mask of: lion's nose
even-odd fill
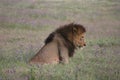
[[[86,46],[86,44],[83,45]]]

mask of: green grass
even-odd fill
[[[88,40],[88,46],[82,50],[78,50],[73,58],[70,59],[70,63],[65,65],[60,64],[54,65],[42,65],[44,66],[38,65],[30,65],[27,63],[29,58],[36,52],[27,53],[23,53],[15,55],[7,55],[1,54],[0,59],[0,71],[2,71],[2,73],[1,74],[3,79],[10,79],[11,74],[12,75],[16,75],[16,77],[14,76],[11,77],[11,79],[23,77],[27,77],[31,80],[68,80],[117,80],[120,78],[119,73],[119,69],[120,65],[118,64],[119,58],[119,56],[115,56],[114,54],[115,50],[114,46],[119,46],[119,39],[117,40],[116,41],[114,45],[113,44],[113,40],[109,38],[108,38],[104,40],[100,39],[94,40]],[[96,50],[94,46],[98,46]],[[111,51],[112,48],[112,53]],[[118,55],[117,52],[116,54]],[[109,39],[109,43],[108,41]],[[29,51],[31,51],[30,49]],[[7,71],[8,69],[8,73]]]
[[[31,2],[34,0],[23,1],[12,0],[8,1],[0,1],[0,11],[1,9],[0,16],[0,71],[0,80],[120,80],[120,36],[119,38],[120,32],[120,25],[119,21],[120,17],[119,12],[119,0],[94,0],[90,1],[88,0],[82,1],[84,0],[76,1],[72,0],[60,1],[56,1],[38,0],[40,1],[35,0],[35,2]],[[83,50],[79,49],[75,51],[75,56],[69,59],[69,64],[43,65],[30,65],[28,62],[33,55],[35,55],[38,51],[43,45],[44,39],[54,30],[59,26],[64,24],[65,23],[69,23],[71,22],[75,22],[83,24],[86,27],[87,31],[87,36],[86,41],[87,45]]]
[[[37,31],[38,29],[42,31],[43,30],[47,30],[51,28],[50,26],[34,26],[26,24],[15,23],[11,23],[5,24],[7,23],[2,23],[0,28],[11,29],[16,29],[29,30],[33,30]]]
[[[120,38],[118,37],[119,38],[113,37],[106,37],[108,38],[96,39],[92,39],[87,41],[91,46],[96,45],[96,44],[100,46],[101,47],[102,47],[105,46],[103,47],[107,46],[105,47],[110,46],[120,46]]]

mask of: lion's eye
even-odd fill
[[[81,36],[80,40],[82,41],[84,38],[84,36]]]

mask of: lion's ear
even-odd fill
[[[77,29],[78,31],[77,27],[73,27],[73,33],[77,33]]]

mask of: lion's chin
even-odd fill
[[[84,47],[80,47],[81,51]]]
[[[84,47],[85,46],[80,46],[78,47],[77,48],[77,49],[81,49],[81,51]]]

